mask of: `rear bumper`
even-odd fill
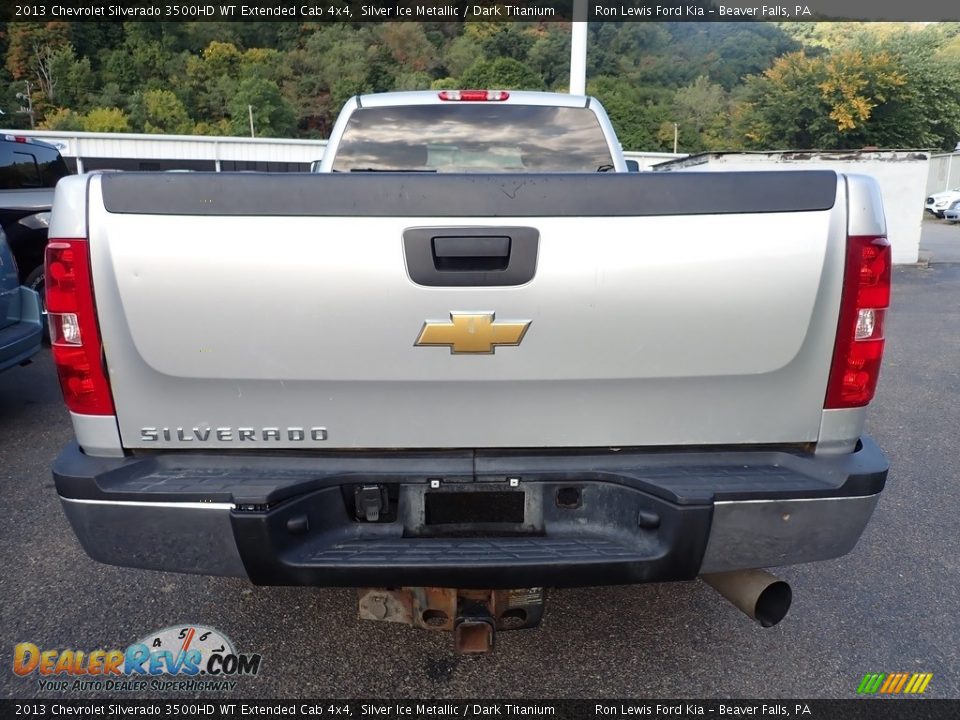
[[[871,515],[887,476],[887,459],[873,442],[864,437],[855,453],[841,456],[813,456],[774,451],[683,452],[590,451],[555,453],[472,451],[343,454],[312,457],[162,454],[135,458],[89,458],[73,443],[57,458],[53,472],[65,512],[87,553],[96,560],[116,565],[172,571],[249,577],[254,583],[326,586],[436,586],[493,588],[622,584],[692,579],[700,573],[790,564],[839,557],[853,548]],[[467,514],[504,500],[516,515],[512,524],[490,523],[488,518],[430,517],[441,495],[445,501],[463,499]],[[361,486],[383,488],[384,505],[377,522],[358,520],[354,492]]]
[[[41,313],[38,293],[24,287],[20,287],[20,321],[0,329],[0,371],[13,367],[26,361],[41,349],[42,335]]]

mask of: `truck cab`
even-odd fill
[[[444,90],[436,91],[396,92],[358,96],[348,100],[336,121],[318,172],[435,172],[439,173],[580,172],[628,172],[627,165],[606,112],[594,98],[569,94],[492,90]]]

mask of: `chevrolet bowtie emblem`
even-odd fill
[[[499,345],[518,346],[532,321],[509,321],[495,322],[495,313],[462,313],[450,312],[450,321],[426,321],[423,326],[415,343],[416,346],[448,346],[452,354],[492,354]]]

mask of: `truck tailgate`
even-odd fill
[[[567,447],[801,443],[817,440],[838,315],[846,225],[845,180],[832,172],[556,176],[114,174],[94,177],[89,184],[89,233],[98,318],[124,448],[474,448],[474,447]],[[459,282],[448,272],[440,285],[421,285],[410,279],[417,260],[403,236],[508,238],[516,252],[521,235],[535,238],[532,276],[518,284],[443,284]],[[459,340],[504,340],[518,326],[526,327],[517,344],[489,345],[490,353],[452,352],[458,345],[415,345],[427,323],[443,338],[464,321]],[[490,330],[501,322],[510,331],[504,337]]]

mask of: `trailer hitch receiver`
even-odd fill
[[[496,631],[533,628],[540,624],[544,610],[545,595],[543,587],[505,590],[483,590],[425,587],[404,587],[400,588],[364,588],[359,590],[359,619],[401,623],[428,630],[453,631],[457,652],[470,654],[485,653],[493,649]]]

